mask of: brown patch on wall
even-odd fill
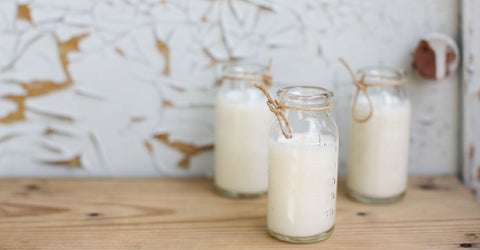
[[[137,123],[142,122],[146,120],[146,117],[142,116],[139,116],[135,117],[131,117],[131,122]]]
[[[211,60],[210,65],[214,65],[218,63],[231,62],[235,62],[240,60],[241,58],[234,57],[230,56],[229,57],[227,60],[220,60],[214,57],[212,53],[206,48],[203,48],[202,50],[207,56]]]
[[[221,86],[223,83],[223,78],[220,78],[216,80],[215,85],[216,86]]]
[[[88,36],[88,34],[80,34],[82,35],[75,36],[73,37],[69,40],[63,43],[57,42],[59,49],[60,54],[60,58],[64,67],[64,69],[69,77],[71,77],[70,76],[66,67],[67,67],[69,62],[68,63],[67,57],[68,53],[74,51],[79,51],[79,42]]]
[[[31,21],[30,8],[27,6],[29,5],[18,5],[17,8],[17,18],[19,19],[23,19],[31,23],[32,19]]]
[[[72,159],[64,161],[55,161],[49,162],[45,161],[43,162],[49,164],[54,165],[58,165],[65,166],[73,168],[80,168],[81,166],[81,156],[79,155],[77,155],[72,158]]]
[[[70,74],[68,70],[68,66],[69,62],[67,57],[70,52],[79,50],[78,43],[83,39],[89,35],[87,34],[83,34],[74,37],[67,41],[62,43],[57,40],[57,44],[59,51],[59,56],[62,64],[62,68],[65,75],[67,79],[61,83],[57,83],[50,81],[34,81],[21,84],[26,91],[28,93],[24,96],[7,96],[6,99],[13,101],[18,105],[17,110],[9,114],[5,117],[0,119],[0,123],[10,123],[26,119],[25,118],[25,100],[29,97],[47,94],[56,91],[63,89],[71,85],[73,81]]]
[[[275,11],[271,8],[266,6],[260,5],[258,5],[259,9],[263,11],[272,12],[273,12]]]
[[[115,48],[115,52],[121,56],[124,56],[125,54],[123,50],[119,48]]]
[[[220,62],[220,60],[216,59],[213,55],[207,48],[203,48],[202,50],[210,59],[211,60],[210,65],[214,65]]]
[[[173,103],[171,101],[167,100],[163,100],[162,104],[163,104],[164,107],[169,107],[173,106]]]
[[[241,58],[230,56],[229,55],[228,61],[233,62],[241,60],[239,59]]]
[[[477,95],[480,101],[480,89],[477,93]]]
[[[468,157],[469,161],[472,161],[475,153],[475,148],[472,144],[471,146],[470,144]]]
[[[24,120],[24,112],[25,108],[24,101],[25,97],[21,96],[7,96],[5,99],[11,100],[17,104],[17,110],[12,112],[6,116],[2,118],[0,118],[0,123],[11,123],[17,121]]]
[[[206,151],[213,149],[213,145],[208,145],[199,147],[189,143],[180,142],[176,141],[170,141],[168,137],[168,134],[156,134],[158,135],[154,135],[154,138],[166,144],[170,147],[174,148],[184,154],[184,158],[182,159],[178,162],[178,166],[182,167],[183,168],[188,168],[190,163],[191,158],[195,155],[201,152]]]
[[[185,92],[185,89],[177,86],[169,86],[170,88],[176,91],[181,92]]]
[[[160,52],[165,58],[165,65],[162,73],[164,74],[162,75],[169,76],[170,74],[170,62],[169,47],[163,42],[159,40],[158,39],[156,43],[157,47],[157,48]]]
[[[153,152],[153,147],[150,142],[146,141],[145,140],[144,145],[147,149],[148,152],[151,153]]]
[[[47,128],[44,132],[43,134],[47,136],[52,135],[56,135],[63,136],[72,137],[72,135],[68,133],[62,132],[64,131],[59,131],[53,128]]]

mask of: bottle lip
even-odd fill
[[[232,62],[225,64],[222,69],[223,69],[223,75],[226,76],[235,77],[256,76],[260,76],[264,74],[267,70],[268,66],[256,63],[244,62]]]
[[[334,95],[332,91],[322,87],[312,86],[290,86],[288,87],[284,87],[276,91],[277,95],[283,104],[294,107],[304,108],[313,107],[319,107],[328,106],[332,104],[332,99]]]
[[[382,67],[366,67],[361,69],[357,71],[357,74],[359,78],[364,74],[365,78],[365,83],[378,81],[385,82],[401,81],[405,77],[401,70],[397,68],[384,67],[380,66]]]

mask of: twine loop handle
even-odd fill
[[[274,113],[277,119],[283,135],[284,135],[286,139],[290,139],[293,137],[293,133],[292,128],[285,115],[283,112],[284,108],[277,100],[272,97],[266,87],[266,85],[261,85],[254,82],[252,82],[251,85],[257,88],[263,92],[267,99],[267,105],[272,113]]]
[[[372,117],[373,113],[373,105],[370,97],[366,89],[371,86],[393,86],[400,85],[405,83],[405,79],[400,79],[402,80],[387,82],[373,83],[365,84],[365,73],[362,73],[359,80],[358,80],[350,67],[346,62],[346,61],[339,57],[339,60],[345,67],[349,73],[352,79],[353,84],[357,87],[352,104],[351,114],[353,119],[358,122],[361,123],[368,121]],[[367,100],[369,108],[368,115],[364,118],[360,118],[356,116],[356,110],[358,99],[360,92],[363,92]]]

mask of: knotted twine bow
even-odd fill
[[[352,104],[351,114],[353,119],[358,122],[361,123],[365,122],[369,120],[373,114],[373,105],[371,99],[368,94],[367,88],[371,86],[393,86],[400,85],[405,83],[405,79],[397,81],[393,81],[380,83],[371,83],[365,84],[365,73],[363,73],[358,81],[352,70],[346,62],[341,58],[339,58],[340,62],[345,66],[352,78],[353,84],[357,87]],[[369,106],[369,110],[368,114],[365,118],[361,119],[356,116],[356,109],[358,97],[361,91],[363,92],[366,97]],[[380,77],[383,78],[389,79],[389,77]]]
[[[267,66],[267,71],[260,76],[256,77],[240,76],[231,76],[227,75],[222,77],[222,81],[225,80],[231,80],[250,81],[261,81],[268,87],[272,86],[272,79],[271,70],[272,64],[272,60],[270,57],[268,67]]]
[[[281,105],[279,101],[273,98],[270,94],[265,85],[261,85],[254,82],[252,82],[251,85],[259,89],[263,92],[267,99],[267,105],[272,113],[274,113],[277,119],[283,135],[287,139],[291,139],[293,136],[293,131],[291,126],[283,112],[284,109],[290,109],[302,111],[324,111],[329,109],[333,107],[333,103],[329,102],[326,106],[315,108],[302,108],[289,106],[285,105]],[[285,127],[288,131],[288,134],[285,129]]]
[[[271,96],[267,89],[265,85],[260,85],[252,81],[251,85],[259,89],[263,92],[267,99],[267,105],[272,113],[274,113],[279,123],[282,132],[286,139],[291,139],[293,136],[292,128],[286,117],[283,112],[284,108],[278,101]],[[288,134],[286,133],[285,128],[285,126],[288,130]]]

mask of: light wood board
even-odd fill
[[[281,242],[270,237],[266,230],[266,198],[246,200],[237,200],[220,197],[214,193],[212,180],[205,179],[0,179],[0,249],[118,249],[201,248],[208,249],[229,247],[242,249],[259,248],[288,248],[303,247],[332,249],[353,247],[366,248],[414,248],[449,249],[461,247],[480,247],[480,205],[455,177],[411,177],[407,197],[398,203],[389,205],[364,205],[350,200],[346,197],[343,179],[339,182],[336,228],[332,237],[323,242],[301,245]]]

